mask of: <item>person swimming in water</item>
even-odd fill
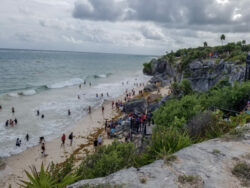
[[[19,147],[21,146],[21,139],[17,138],[16,142],[16,146]]]

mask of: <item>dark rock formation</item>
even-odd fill
[[[153,78],[149,81],[153,84],[156,82],[160,82],[163,86],[170,83],[174,81],[179,82],[184,78],[190,80],[193,89],[197,91],[206,91],[208,90],[221,80],[225,79],[229,81],[231,84],[236,81],[243,81],[245,72],[245,66],[241,65],[237,65],[235,62],[229,61],[225,61],[222,59],[217,63],[213,60],[199,60],[197,59],[189,63],[185,69],[180,71],[177,67],[180,62],[176,62],[175,64],[171,64],[167,62],[167,60],[160,59],[158,60],[152,60],[152,72]],[[151,89],[151,86],[148,86],[147,90]]]
[[[146,100],[143,98],[138,98],[140,99],[135,99],[130,101],[125,104],[125,112],[128,113],[132,112],[133,113],[145,113],[146,107]]]

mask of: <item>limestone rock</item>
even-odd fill
[[[232,170],[237,162],[242,160],[250,163],[250,123],[244,131],[244,135],[237,139],[228,137],[214,139],[190,146],[190,147],[185,148],[174,154],[177,160],[169,162],[162,160],[155,161],[151,164],[144,166],[139,169],[134,168],[124,169],[110,175],[106,177],[80,181],[72,185],[68,186],[68,188],[79,188],[82,186],[87,184],[94,185],[106,184],[111,185],[121,185],[126,188],[141,187],[150,188],[155,187],[160,188],[199,187],[211,188],[230,187],[230,188],[237,187],[243,187],[241,180],[232,174]],[[189,184],[184,184],[180,181],[180,177],[190,177],[196,180]]]

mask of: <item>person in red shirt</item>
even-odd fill
[[[64,146],[66,137],[64,133],[61,138],[62,143],[61,146]]]

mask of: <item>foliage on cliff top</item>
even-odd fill
[[[223,59],[227,61],[237,61],[238,64],[242,64],[245,63],[246,56],[248,51],[250,51],[250,44],[246,44],[242,41],[238,41],[240,42],[234,43],[234,42],[221,46],[210,47],[208,46],[193,48],[188,48],[180,49],[174,52],[172,51],[169,53],[161,57],[161,59],[167,59],[170,64],[175,64],[175,62],[180,61],[179,68],[179,70],[184,70],[189,63],[193,60],[198,59],[205,59],[210,58],[208,54],[212,53],[212,58],[219,59]]]

